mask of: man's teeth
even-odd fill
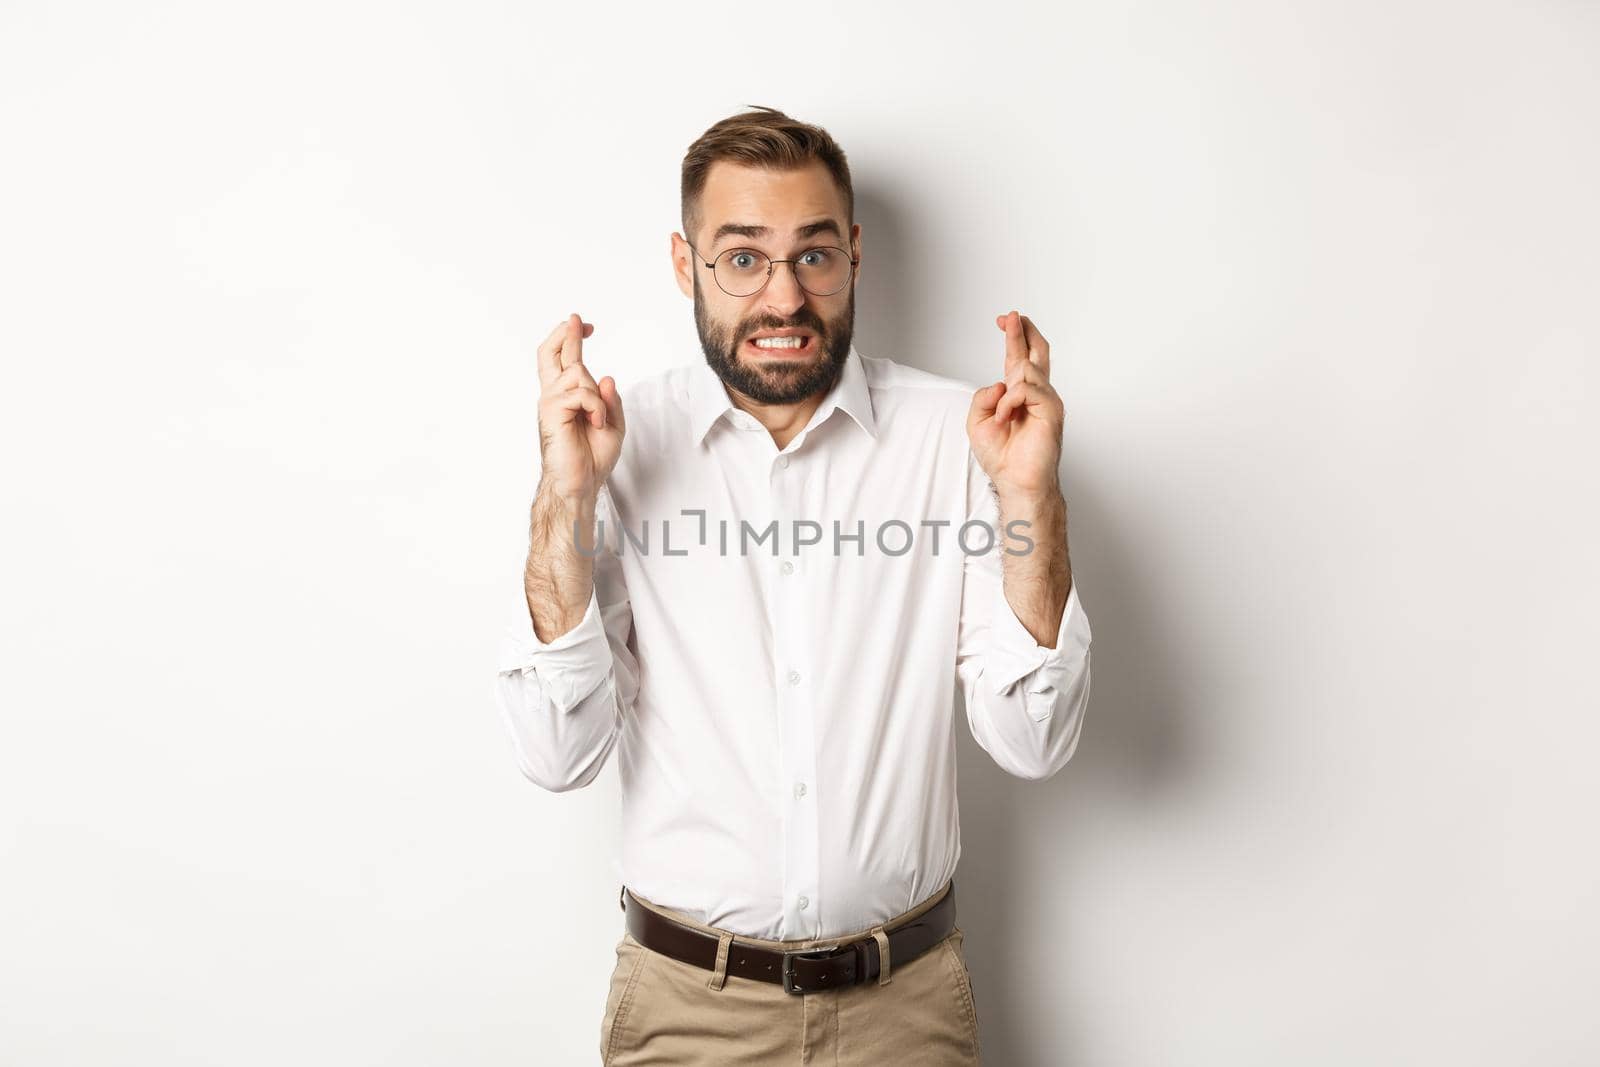
[[[758,347],[771,348],[798,348],[803,346],[806,338],[798,336],[783,337],[761,338],[755,339],[753,343]]]

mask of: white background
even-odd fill
[[[1093,698],[1079,754],[1045,784],[1008,779],[960,729],[964,857],[956,882],[990,1064],[1593,1064],[1600,1056],[1595,757],[1596,295],[1600,290],[1600,11],[1591,3],[644,5],[625,10],[502,4],[15,4],[0,6],[0,428],[5,466],[3,742],[0,746],[0,1063],[11,1064],[591,1064],[617,937],[615,766],[583,792],[549,795],[520,777],[492,699],[495,642],[518,585],[535,456],[535,345],[569,311],[597,323],[586,361],[623,382],[702,356],[667,260],[683,151],[712,121],[756,103],[826,126],[850,153],[864,235],[856,342],[863,353],[984,381],[1001,376],[997,314],[1017,306],[1043,329],[1068,410],[1064,468],[1074,569],[1095,633]]]

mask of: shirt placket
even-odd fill
[[[776,784],[784,817],[784,939],[820,937],[819,849],[815,781],[815,699],[820,665],[810,661],[813,649],[805,623],[808,616],[807,567],[803,553],[796,553],[794,520],[810,518],[802,513],[803,463],[795,450],[803,439],[803,434],[771,459],[770,482],[773,513],[780,523],[779,556],[765,561],[772,571],[779,727],[781,781]],[[820,545],[807,545],[807,551],[816,551]]]

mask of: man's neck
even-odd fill
[[[728,389],[730,399],[734,406],[748,413],[767,428],[780,452],[805,427],[821,403],[824,395],[819,394],[792,404],[763,404],[752,400],[734,390]]]

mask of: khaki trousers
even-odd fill
[[[800,995],[785,992],[781,985],[725,974],[728,945],[734,940],[776,950],[827,949],[880,929],[889,931],[930,909],[951,889],[949,881],[924,902],[875,928],[826,939],[778,941],[747,937],[697,922],[685,914],[636,897],[642,905],[725,941],[716,973],[649,950],[626,932],[618,945],[600,1032],[601,1063],[607,1067],[721,1067],[818,1064],[843,1067],[858,1065],[909,1064],[919,1067],[981,1067],[976,1009],[959,926],[947,938],[903,965],[890,958],[888,973],[873,982]]]

